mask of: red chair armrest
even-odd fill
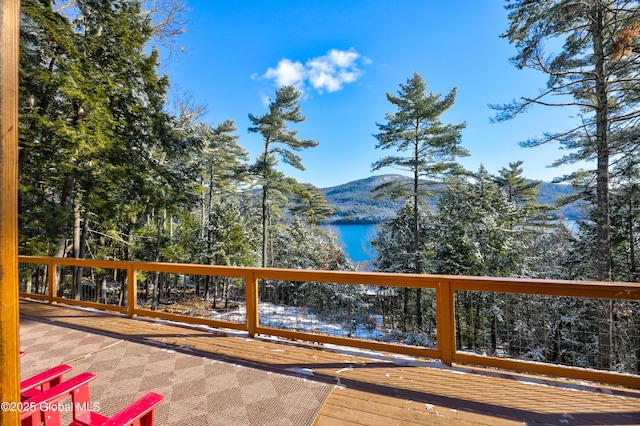
[[[26,404],[29,409],[21,411],[21,419],[24,420],[28,418],[40,418],[40,413],[48,407],[53,405],[70,395],[74,395],[78,393],[84,394],[88,400],[88,384],[97,377],[93,374],[89,373],[81,373],[81,374],[52,387],[37,394],[28,400]],[[59,413],[54,410],[53,411],[59,416]],[[73,401],[76,402],[85,402],[83,401]],[[38,420],[37,425],[41,422]]]
[[[62,382],[62,376],[73,369],[68,365],[62,364],[28,378],[20,382],[20,392],[22,399],[30,398],[40,391],[43,391]],[[37,392],[28,392],[33,390]],[[41,389],[34,389],[39,387]]]
[[[137,400],[104,422],[101,426],[118,426],[134,424],[139,424],[145,426],[149,426],[153,425],[154,417],[154,411],[157,406],[164,401],[164,396],[153,392],[150,392]]]

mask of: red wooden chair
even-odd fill
[[[94,380],[96,376],[90,373],[81,373],[81,374],[39,393],[22,404],[21,421],[22,426],[39,426],[43,424],[46,426],[61,426],[61,421],[60,416],[59,403],[70,395],[81,394],[86,394],[88,399],[89,390],[88,386],[90,381]],[[75,417],[75,404],[73,407]]]
[[[110,418],[91,410],[92,406],[90,400],[89,383],[97,377],[90,373],[81,373],[81,374],[43,391],[26,401],[21,414],[22,426],[40,426],[43,422],[45,426],[61,426],[60,409],[60,402],[71,395],[73,418],[72,426],[123,426],[127,425],[142,426],[152,426],[155,419],[155,408],[165,399],[162,395],[155,393],[148,393]]]
[[[72,370],[71,366],[62,364],[28,378],[20,382],[20,391],[21,401],[23,402],[31,398],[39,393],[48,389],[53,386],[60,384],[62,381],[63,375]]]
[[[149,392],[119,412],[109,418],[101,414],[89,411],[82,416],[82,418],[74,419],[70,426],[122,426],[126,425],[139,426],[153,426],[155,421],[155,408],[164,400],[164,396],[153,392]]]

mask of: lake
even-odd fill
[[[340,225],[323,225],[323,228],[333,231],[338,235],[339,241],[343,247],[347,255],[355,262],[361,262],[366,261],[371,262],[376,255],[370,243],[371,239],[375,238],[378,224],[342,224]],[[564,222],[572,232],[576,232],[577,228],[577,221],[568,219]]]
[[[325,225],[323,227],[332,231],[337,234],[340,242],[344,248],[345,252],[354,262],[371,261],[374,257],[374,251],[369,241],[376,236],[377,224],[342,224],[340,225]]]

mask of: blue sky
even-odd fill
[[[455,86],[458,91],[455,105],[441,117],[444,123],[466,122],[461,144],[472,154],[459,160],[467,169],[476,170],[482,164],[493,174],[513,161],[522,160],[525,178],[547,180],[569,173],[572,169],[547,167],[564,153],[555,145],[522,149],[517,143],[550,131],[565,129],[573,122],[572,110],[538,107],[506,123],[489,123],[495,113],[487,105],[506,103],[518,97],[537,94],[546,84],[545,75],[529,70],[518,70],[507,60],[516,53],[514,47],[499,36],[508,26],[504,2],[496,0],[435,0],[247,1],[189,0],[186,31],[175,41],[182,51],[162,58],[161,72],[168,73],[174,93],[190,96],[195,104],[207,106],[203,121],[214,126],[227,119],[235,119],[240,143],[249,153],[253,162],[263,146],[260,136],[247,133],[249,113],[259,116],[266,112],[265,100],[273,96],[280,84],[295,84],[303,93],[300,105],[307,120],[295,126],[301,138],[318,140],[320,146],[299,152],[307,169],[302,172],[283,165],[281,169],[288,175],[324,188],[371,176],[371,163],[392,152],[375,149],[376,122],[383,123],[387,112],[395,112],[386,98],[387,91],[394,95],[414,72],[420,73],[427,83],[427,90],[444,96]],[[374,174],[400,172],[392,168]]]

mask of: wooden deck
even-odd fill
[[[249,338],[238,332],[223,332],[162,322],[134,319],[121,315],[21,300],[20,307],[21,317],[103,333],[129,341],[170,347],[210,357],[222,361],[332,384],[334,387],[315,420],[314,425],[371,425],[488,424],[492,425],[531,424],[595,424],[640,425],[640,390],[615,387],[463,366],[448,367],[432,360],[395,357],[379,353],[368,353],[347,348],[262,338]]]

